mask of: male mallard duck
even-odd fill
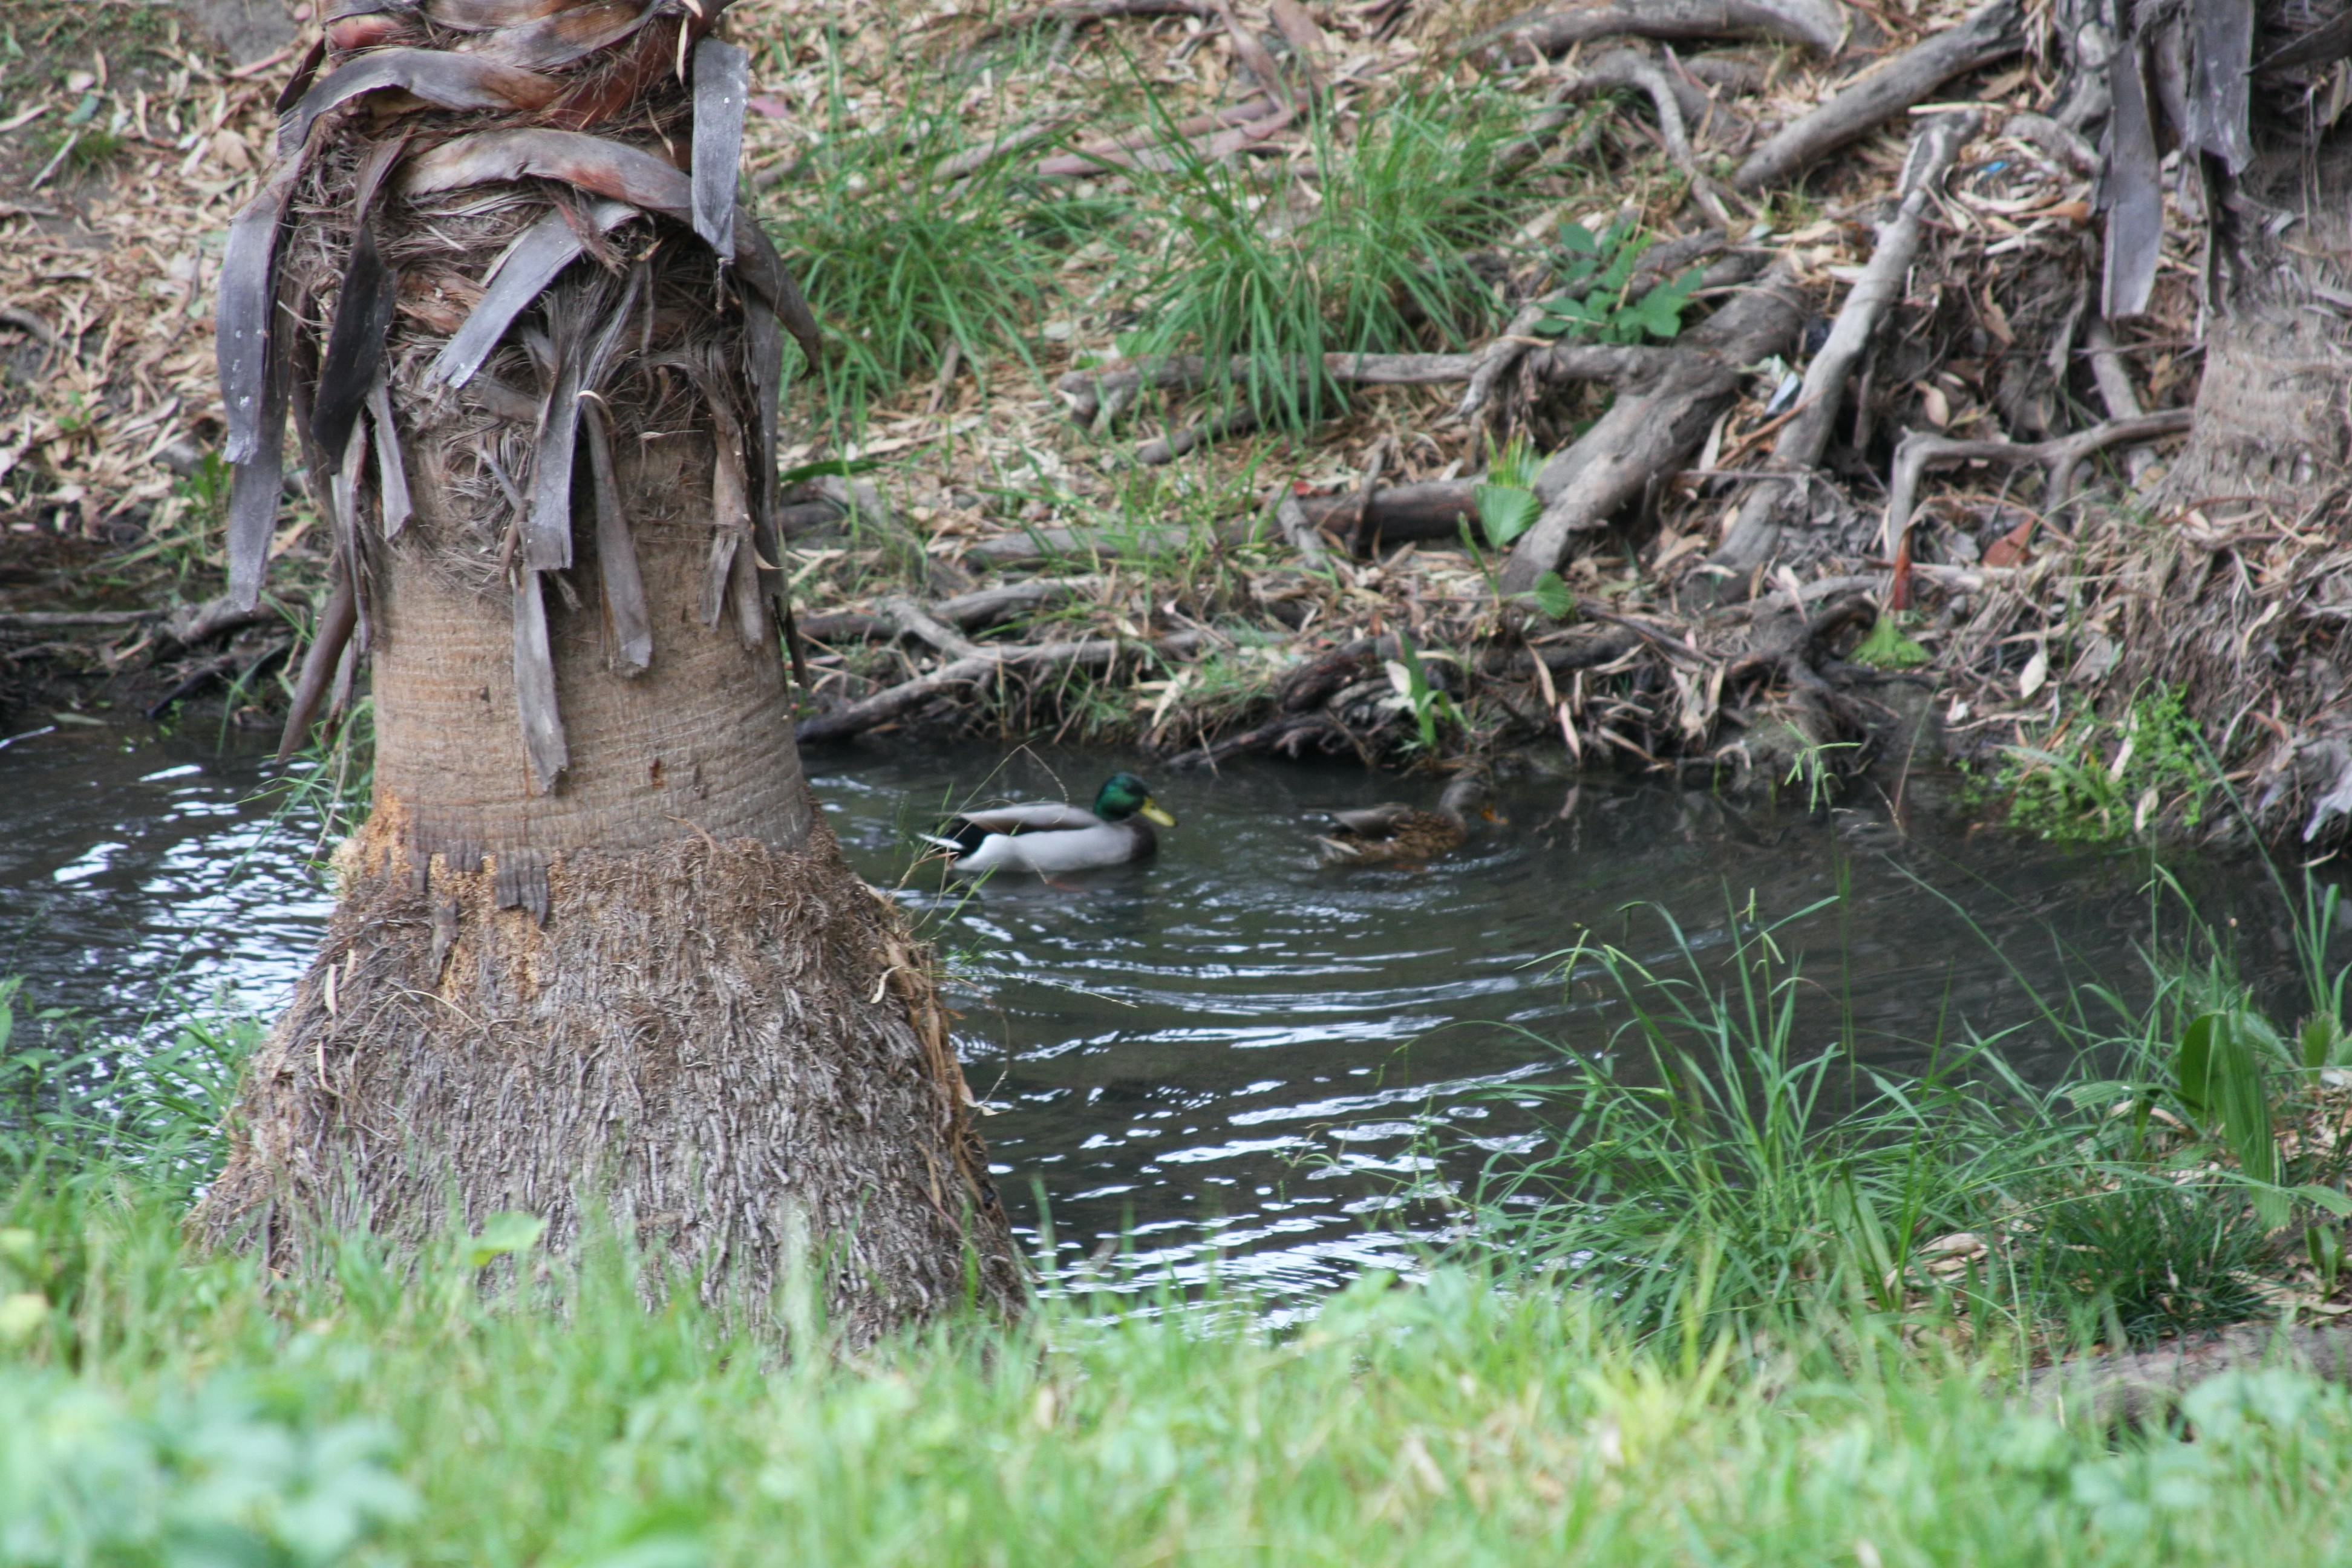
[[[1103,783],[1090,811],[1063,803],[1023,804],[962,814],[949,820],[941,836],[922,835],[928,841],[953,852],[950,871],[961,877],[994,871],[1032,873],[1045,877],[1129,863],[1150,857],[1158,847],[1151,823],[1173,828],[1177,820],[1154,802],[1145,783],[1132,773],[1121,772]]]
[[[1479,775],[1464,775],[1448,785],[1434,812],[1412,808],[1399,803],[1386,803],[1365,808],[1328,813],[1335,829],[1317,837],[1324,865],[1418,864],[1455,849],[1466,840],[1472,814],[1489,823],[1500,820],[1494,809],[1487,783]]]

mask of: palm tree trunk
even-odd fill
[[[2157,270],[2149,221],[2163,222],[2157,174],[2159,153],[2177,145],[2175,207],[2203,217],[2205,264],[2200,297],[2201,373],[2189,439],[2154,495],[2155,513],[2174,526],[2147,529],[2112,596],[2124,612],[2109,630],[2124,651],[2115,678],[2128,691],[2157,684],[2178,690],[2233,772],[2254,833],[2265,840],[2340,847],[2352,830],[2352,711],[2338,644],[2347,448],[2345,376],[2352,348],[2338,281],[2352,266],[2352,159],[2337,90],[2352,67],[2352,5],[2341,0],[2201,0],[2192,5],[2119,5],[2105,16],[2117,44],[2074,99],[2115,103],[2109,121],[2106,307],[2120,318],[2138,310]],[[2098,0],[2071,0],[2085,26],[2097,25]],[[2130,221],[2136,190],[2143,220]]]
[[[408,1246],[505,1210],[532,1213],[565,1245],[595,1211],[718,1291],[767,1289],[797,1268],[824,1280],[835,1321],[859,1338],[974,1297],[1011,1305],[1021,1285],[930,971],[895,907],[852,875],[806,791],[793,742],[770,536],[780,320],[807,342],[813,329],[766,239],[732,209],[743,57],[701,33],[716,7],[551,5],[548,0],[345,0],[318,79],[291,108],[281,162],[233,238],[222,298],[223,371],[241,485],[231,515],[232,583],[254,593],[275,504],[278,408],[293,414],[317,504],[334,529],[354,651],[371,658],[377,739],[373,815],[337,858],[339,906],[326,944],[252,1070],[228,1167],[194,1217],[199,1233],[295,1263],[318,1227],[364,1226]],[[342,653],[322,639],[314,676]]]

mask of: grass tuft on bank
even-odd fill
[[[1776,1336],[1874,1318],[2022,1363],[2090,1348],[2129,1349],[2293,1310],[2342,1312],[2344,1222],[2352,1215],[2352,1091],[2343,1011],[2350,969],[2328,967],[2340,903],[2312,887],[2292,909],[2308,1012],[2291,1026],[2276,1019],[2177,884],[2159,878],[2151,908],[2186,919],[2178,939],[2150,943],[2137,984],[2081,983],[2061,996],[2026,992],[2027,1017],[1990,1035],[1961,1030],[1943,999],[1920,996],[1922,1071],[1894,1074],[1860,1058],[1850,1010],[1781,943],[1780,931],[1835,900],[1772,919],[1750,901],[1725,911],[1726,945],[1704,945],[1664,912],[1665,960],[1590,939],[1558,960],[1567,982],[1596,990],[1617,1020],[1604,1037],[1568,1043],[1562,1080],[1502,1091],[1538,1105],[1548,1131],[1489,1163],[1464,1224],[1465,1250],[1545,1283],[1601,1295],[1625,1331],[1696,1350],[1724,1334]],[[2027,1082],[2001,1054],[2030,1042],[2074,1064],[2048,1088]]]
[[[19,1188],[0,1208],[0,1262],[11,1303],[43,1291],[54,1310],[0,1314],[0,1562],[623,1563],[1467,1563],[1542,1556],[1591,1563],[2148,1563],[2230,1560],[2251,1539],[2280,1563],[2338,1562],[2352,1524],[2352,1399],[2295,1372],[2233,1373],[2190,1395],[2187,1431],[2073,1429],[2021,1403],[2014,1384],[1859,1319],[1839,1336],[1763,1348],[1724,1334],[1684,1352],[1627,1337],[1595,1299],[1447,1266],[1412,1285],[1369,1277],[1294,1334],[1212,1331],[1181,1310],[1096,1315],[1084,1301],[1050,1302],[1013,1330],[960,1323],[851,1356],[784,1359],[684,1300],[647,1311],[620,1249],[604,1247],[575,1268],[528,1258],[520,1297],[481,1293],[461,1245],[410,1275],[350,1241],[329,1279],[272,1282],[247,1259],[186,1258],[172,1205],[121,1184],[61,1191]]]

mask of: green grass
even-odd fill
[[[1311,199],[1299,196],[1288,168],[1180,154],[1168,170],[1141,180],[1141,202],[1160,231],[1150,271],[1133,294],[1143,320],[1123,344],[1130,354],[1204,353],[1218,376],[1233,356],[1252,362],[1246,389],[1223,380],[1220,394],[1247,390],[1263,416],[1300,426],[1346,405],[1343,392],[1321,374],[1321,354],[1460,348],[1484,336],[1497,320],[1496,296],[1465,255],[1504,239],[1523,203],[1492,171],[1511,128],[1507,115],[1478,95],[1454,95],[1440,102],[1402,92],[1343,148],[1317,132]],[[1302,380],[1292,367],[1303,357],[1312,371]]]
[[[1389,1563],[1566,1558],[1600,1563],[1897,1562],[2126,1563],[2221,1560],[2255,1531],[2283,1562],[2333,1562],[2352,1522],[2352,1403],[2297,1373],[2235,1374],[2190,1396],[2195,1436],[2067,1428],[2021,1405],[2001,1344],[1979,1359],[1906,1347],[1892,1318],[1861,1310],[1754,1334],[1717,1321],[1695,1334],[1643,1334],[1606,1297],[1534,1274],[1442,1265],[1414,1282],[1368,1277],[1299,1327],[1270,1331],[1240,1302],[1045,1303],[1019,1327],[959,1321],[875,1349],[791,1362],[681,1292],[649,1312],[622,1249],[601,1245],[572,1266],[532,1258],[519,1294],[483,1289],[465,1238],[409,1268],[348,1239],[322,1275],[273,1281],[247,1259],[189,1257],[177,1232],[180,1192],[96,1167],[70,1184],[26,1179],[0,1207],[0,1563],[902,1563],[1213,1562]]]
[[[782,1362],[698,1307],[642,1308],[617,1251],[535,1271],[527,1302],[481,1295],[457,1250],[406,1275],[350,1244],[331,1280],[267,1282],[249,1261],[184,1257],[171,1209],[131,1186],[0,1204],[0,1301],[40,1295],[50,1310],[0,1309],[0,1562],[13,1563],[1930,1563],[2090,1564],[2235,1561],[2249,1540],[2277,1563],[2340,1562],[2352,1525],[2352,1401],[2294,1373],[2234,1374],[2191,1395],[2195,1437],[2069,1428],[2022,1408],[2009,1380],[1858,1323],[1836,1343],[1704,1341],[1695,1355],[1628,1342],[1590,1300],[1444,1268],[1412,1284],[1367,1278],[1294,1332],[1216,1330],[1184,1311],[1095,1316],[1083,1302],[1049,1303],[1017,1329],[961,1323],[856,1355]]]
[[[2147,950],[2146,980],[2127,988],[2083,981],[2060,997],[2029,994],[2033,1016],[1994,1036],[1952,1037],[1927,997],[1916,1040],[1930,1066],[1916,1077],[1870,1069],[1827,991],[1781,948],[1780,931],[1826,904],[1768,921],[1751,902],[1727,911],[1728,951],[1705,950],[1664,915],[1670,964],[1592,941],[1561,956],[1564,974],[1611,999],[1617,1020],[1605,1037],[1570,1047],[1563,1082],[1507,1091],[1542,1109],[1549,1128],[1538,1147],[1493,1162],[1471,1205],[1469,1252],[1610,1298],[1630,1332],[1696,1345],[1724,1332],[1778,1332],[1822,1320],[1881,1313],[1988,1345],[2139,1344],[2260,1316],[2258,1286],[2290,1268],[2308,1232],[2343,1218],[2344,1155],[2306,1142],[2283,1154],[2275,1128],[2296,1111],[2327,1057],[2302,1042],[2342,1038],[2334,983],[2305,982],[2320,1011],[2293,1037],[2271,1025],[2215,935],[2200,928]],[[2035,1037],[2074,1055],[2076,1068],[2053,1089],[2030,1087],[2000,1055]],[[2311,975],[2324,974],[2327,925],[2305,942]],[[2334,919],[2326,900],[2308,900],[2302,921]],[[2154,903],[2195,911],[2168,883]]]
[[[768,196],[761,216],[793,265],[828,339],[828,359],[816,372],[828,422],[852,434],[862,426],[867,407],[912,379],[939,374],[952,345],[968,368],[1008,354],[1029,360],[1028,335],[1054,286],[1058,261],[1093,216],[1059,198],[1033,196],[1014,185],[1023,160],[1015,153],[961,175],[952,161],[978,148],[951,84],[922,80],[875,120],[859,114],[838,79],[828,99],[828,132]]]
[[[1999,1068],[1996,1039],[1959,1041],[1916,1081],[1862,1071],[1849,1024],[1753,908],[1733,910],[1727,952],[1675,939],[1671,970],[1591,943],[1567,958],[1581,981],[1615,992],[1622,1028],[1586,1050],[1549,1145],[1486,1185],[1457,1246],[1407,1280],[1372,1273],[1298,1320],[1229,1295],[1045,1299],[1017,1325],[961,1319],[856,1351],[829,1343],[797,1281],[757,1312],[704,1308],[683,1279],[649,1310],[638,1261],[609,1237],[561,1260],[534,1252],[535,1226],[499,1225],[399,1262],[356,1236],[322,1247],[315,1272],[272,1278],[251,1259],[191,1254],[179,1218],[218,1157],[217,1120],[251,1029],[189,1028],[182,1053],[134,1069],[0,989],[0,1044],[19,1065],[0,1093],[0,1563],[2152,1563],[2244,1561],[2334,1563],[2352,1543],[2352,1396],[2293,1371],[2237,1371],[2191,1391],[2174,1418],[2147,1428],[2061,1423],[2025,1397],[2021,1370],[2038,1347],[2125,1342],[2247,1313],[2246,1278],[2278,1260],[2246,1184],[2203,1169],[2224,1138],[2218,1123],[2168,1144],[2151,1129],[2220,1102],[2182,1064],[2195,1021],[2259,1011],[2209,932],[2156,944],[2147,983],[2039,1000],[2027,1026],[2084,1043],[2084,1068],[2062,1091],[2034,1093]],[[2344,989],[2326,965],[2333,910],[2316,894],[2305,907],[2312,995],[2323,1005]],[[1932,1267],[1922,1244],[1962,1227],[1996,1239],[1989,1256],[1960,1270]],[[2266,1104],[2290,1105],[2294,1068],[2265,1063]],[[764,1319],[806,1352],[785,1360]]]

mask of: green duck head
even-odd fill
[[[1092,807],[1094,813],[1107,822],[1116,822],[1138,816],[1163,826],[1175,827],[1178,820],[1156,804],[1143,781],[1130,773],[1121,772],[1111,776],[1100,788]]]

